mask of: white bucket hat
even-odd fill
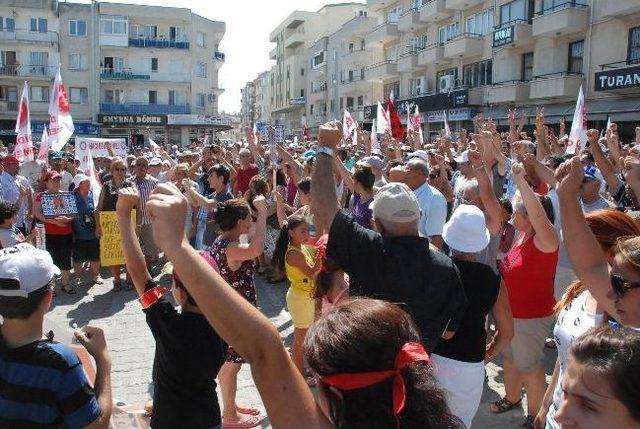
[[[443,227],[443,240],[451,249],[467,253],[476,253],[486,248],[489,243],[490,235],[486,223],[484,214],[477,206],[464,204],[458,206],[453,213],[450,219]]]

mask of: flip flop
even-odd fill
[[[236,406],[236,408],[237,412],[243,414],[248,415],[257,416],[260,414],[260,410],[256,407],[250,406],[245,407],[241,406]]]
[[[256,416],[242,415],[241,419],[235,422],[223,422],[222,427],[224,429],[246,429],[255,427],[259,425],[261,421],[266,417],[262,416]]]

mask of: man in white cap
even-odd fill
[[[111,362],[102,330],[87,326],[81,331],[75,331],[75,337],[96,361],[96,376],[94,387],[90,386],[78,357],[70,348],[53,340],[51,332],[46,338],[43,334],[43,319],[52,301],[54,276],[61,273],[54,264],[48,252],[37,249],[26,242],[0,250],[0,315],[4,320],[0,328],[0,378],[4,386],[12,386],[2,390],[2,401],[0,405],[0,428],[33,427],[108,428],[112,406],[110,379]]]
[[[420,332],[423,343],[428,350],[433,350],[443,334],[451,337],[457,328],[463,313],[466,299],[457,270],[449,257],[430,248],[429,239],[419,236],[420,207],[417,199],[410,187],[400,183],[391,183],[381,188],[375,196],[372,205],[374,231],[361,227],[349,213],[339,210],[334,190],[333,151],[342,138],[342,129],[338,122],[330,122],[320,127],[319,140],[312,178],[312,209],[318,230],[329,231],[327,253],[350,277],[350,294],[357,296],[367,296],[406,304],[405,309],[412,315]]]

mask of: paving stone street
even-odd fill
[[[59,292],[47,318],[60,325],[81,327],[90,324],[104,329],[112,359],[112,381],[114,398],[128,403],[140,405],[152,397],[153,387],[151,380],[151,374],[154,351],[154,341],[144,319],[135,291],[112,292],[112,278],[105,278],[105,284],[90,287],[82,286],[76,296]],[[490,362],[487,366],[488,383],[485,387],[481,404],[473,424],[473,428],[502,429],[519,427],[523,420],[522,411],[512,411],[502,415],[492,415],[488,410],[488,404],[504,393],[502,373],[500,366]],[[285,296],[288,285],[284,283],[268,284],[261,278],[257,278],[258,301],[261,309],[277,326],[287,345],[291,342],[293,329],[289,315],[285,307]],[[238,379],[238,402],[242,404],[254,404],[264,408],[252,380],[248,365],[244,365]],[[546,364],[548,378],[551,373],[556,351],[546,350]],[[266,419],[260,427],[271,428],[270,423]],[[104,269],[103,276],[108,273]]]

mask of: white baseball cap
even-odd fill
[[[464,150],[459,156],[453,158],[456,163],[464,163],[469,162],[469,156],[468,150]]]
[[[373,217],[379,220],[391,222],[405,223],[418,220],[420,217],[420,208],[419,203],[414,193],[406,184],[394,182],[381,187],[376,194],[373,201],[370,206],[373,212]]]
[[[473,205],[462,204],[457,207],[453,213],[449,221],[444,224],[442,236],[444,241],[450,248],[461,252],[472,253],[480,252],[489,245],[490,235],[486,226],[485,215],[479,208]]]
[[[424,161],[427,162],[429,161],[429,153],[426,151],[421,149],[416,151],[409,154],[409,158],[419,158]]]
[[[162,160],[158,157],[154,157],[150,160],[149,165],[150,166],[157,166],[162,165]]]
[[[376,156],[368,156],[361,159],[357,162],[358,165],[367,166],[373,168],[382,168],[384,164],[382,159]]]
[[[81,173],[77,173],[74,177],[72,181],[74,188],[74,189],[78,188],[80,184],[84,181],[90,181],[90,177],[85,174]]]
[[[38,249],[28,243],[21,243],[11,247],[0,249],[0,297],[20,297],[27,298],[28,294],[44,287],[50,282],[54,275],[59,275],[60,271],[53,261],[50,254],[46,251]]]

